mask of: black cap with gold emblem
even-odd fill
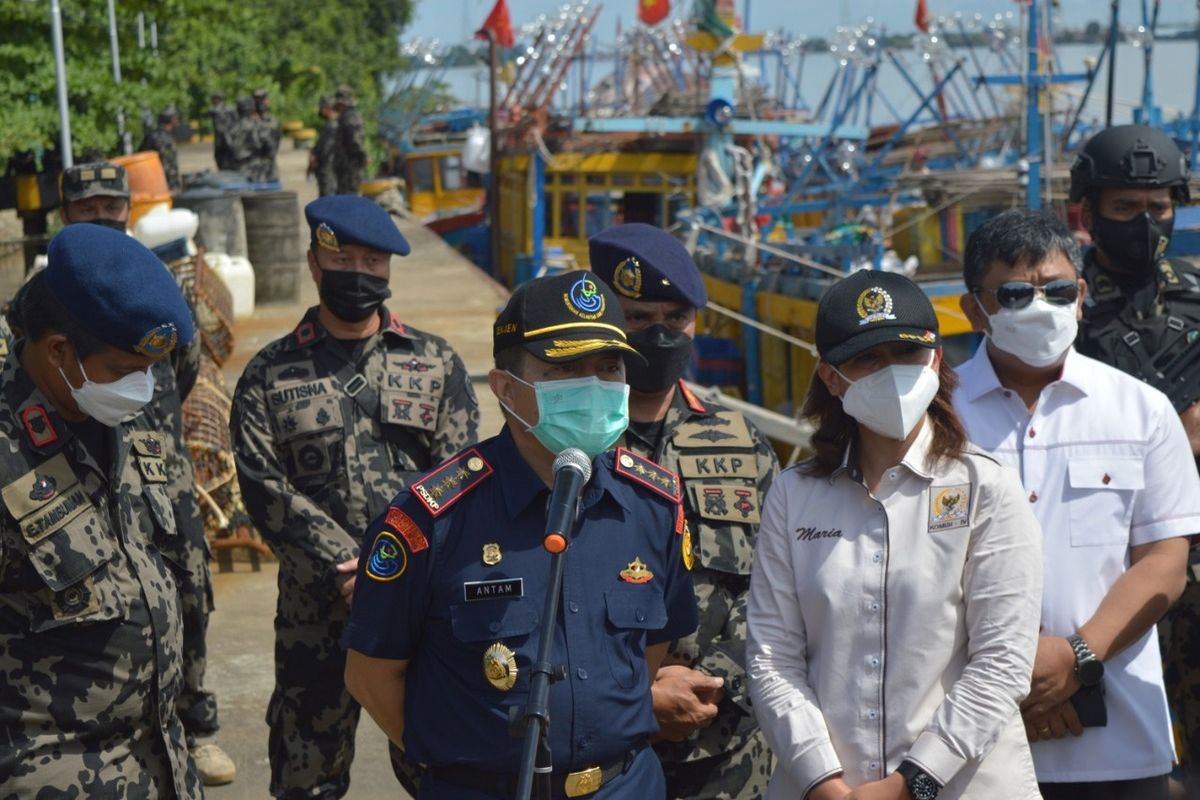
[[[627,341],[624,331],[624,315],[612,290],[587,271],[574,271],[529,281],[516,288],[494,325],[493,350],[494,354],[519,345],[539,359],[549,362],[566,362],[603,351],[618,351],[640,360],[641,356]]]
[[[930,300],[915,282],[897,273],[863,269],[843,279],[824,292],[818,307],[816,325],[816,343],[821,359],[836,366],[867,349],[885,342],[907,342],[934,349],[941,343],[937,316]]]

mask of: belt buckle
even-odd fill
[[[579,797],[594,793],[601,788],[603,782],[602,769],[598,766],[593,766],[586,769],[568,774],[565,780],[565,796],[570,797]]]
[[[367,379],[361,374],[355,374],[346,384],[342,389],[349,397],[354,397],[364,389],[367,385]]]

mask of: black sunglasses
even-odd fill
[[[1039,287],[1024,281],[1012,281],[1003,283],[995,290],[990,290],[979,287],[974,289],[974,293],[986,292],[995,296],[999,306],[1010,309],[1026,308],[1036,296],[1040,296],[1047,302],[1053,305],[1064,306],[1076,303],[1079,295],[1079,289],[1076,280],[1058,279]]]

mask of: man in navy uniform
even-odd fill
[[[662,767],[646,741],[658,732],[648,686],[671,641],[688,635],[698,623],[689,570],[693,559],[675,474],[624,449],[607,452],[625,430],[628,417],[624,357],[640,358],[626,340],[620,308],[612,291],[584,271],[533,280],[519,288],[496,320],[490,386],[505,412],[504,430],[419,478],[368,528],[347,632],[346,686],[412,761],[425,765],[419,798],[512,798],[522,740],[509,734],[509,709],[526,703],[551,557],[542,546],[553,460],[564,450],[577,447],[593,460],[593,475],[582,491],[576,532],[567,551],[560,617],[556,620],[552,662],[565,667],[565,677],[551,686],[549,738],[553,756],[553,797],[664,798]]]
[[[630,423],[625,446],[680,475],[684,508],[698,563],[694,577],[701,622],[696,632],[671,643],[665,665],[656,673],[653,689],[655,712],[661,727],[661,740],[655,744],[667,778],[668,796],[674,800],[749,800],[762,797],[773,769],[771,752],[751,710],[745,666],[746,606],[761,503],[780,466],[768,439],[739,412],[697,397],[681,379],[691,360],[698,311],[708,303],[700,271],[678,239],[651,225],[635,223],[612,226],[589,240],[591,270],[615,291],[624,313],[629,342],[646,360],[646,365],[629,364]]]

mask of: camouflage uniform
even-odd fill
[[[234,393],[231,430],[239,480],[248,513],[280,559],[278,608],[276,618],[276,685],[267,710],[272,794],[277,797],[341,797],[347,792],[359,708],[343,686],[345,655],[339,641],[349,612],[337,591],[346,577],[334,572],[335,565],[358,556],[361,533],[409,480],[477,440],[478,407],[464,364],[443,339],[403,325],[396,316],[382,308],[383,330],[363,343],[354,361],[320,324],[314,307],[292,333],[268,345],[249,363]]]
[[[337,175],[337,194],[358,194],[360,184],[364,178],[367,161],[365,145],[364,123],[361,113],[353,106],[347,106],[339,116],[334,154],[334,168]]]
[[[315,173],[318,184],[319,195],[324,196],[338,193],[338,180],[335,165],[335,151],[337,144],[338,118],[327,120],[314,143],[313,154],[316,161]]]
[[[680,743],[661,741],[655,745],[666,774],[670,799],[738,800],[763,797],[773,768],[773,758],[752,713],[745,669],[746,605],[761,503],[780,468],[774,451],[765,437],[739,413],[698,399],[681,381],[655,443],[644,439],[632,428],[626,432],[626,446],[678,474],[684,483],[684,502],[697,560],[693,575],[701,622],[695,634],[672,643],[664,664],[681,664],[724,679],[724,696],[714,722]]]
[[[154,151],[158,152],[166,177],[168,186],[172,192],[180,189],[181,185],[174,138],[171,133],[157,126],[146,133],[139,147],[139,151]]]
[[[277,155],[281,138],[281,129],[277,120],[267,112],[257,120],[258,130],[258,145],[256,151],[255,166],[258,181],[279,181],[277,162]]]
[[[237,118],[230,126],[227,136],[233,168],[239,171],[250,181],[257,181],[258,167],[255,159],[256,153],[260,146],[259,141],[261,135],[259,126],[254,118],[242,115]]]
[[[15,351],[5,362],[0,381],[0,471],[4,509],[0,524],[0,687],[0,784],[6,797],[202,797],[201,787],[190,760],[175,700],[182,684],[177,580],[184,566],[170,561],[179,535],[167,483],[173,460],[173,439],[157,429],[153,417],[143,413],[114,429],[109,440],[116,463],[104,463],[65,425],[19,364]]]
[[[214,159],[218,169],[224,171],[237,170],[238,168],[229,139],[229,134],[237,119],[236,112],[221,103],[210,110],[214,135]]]

